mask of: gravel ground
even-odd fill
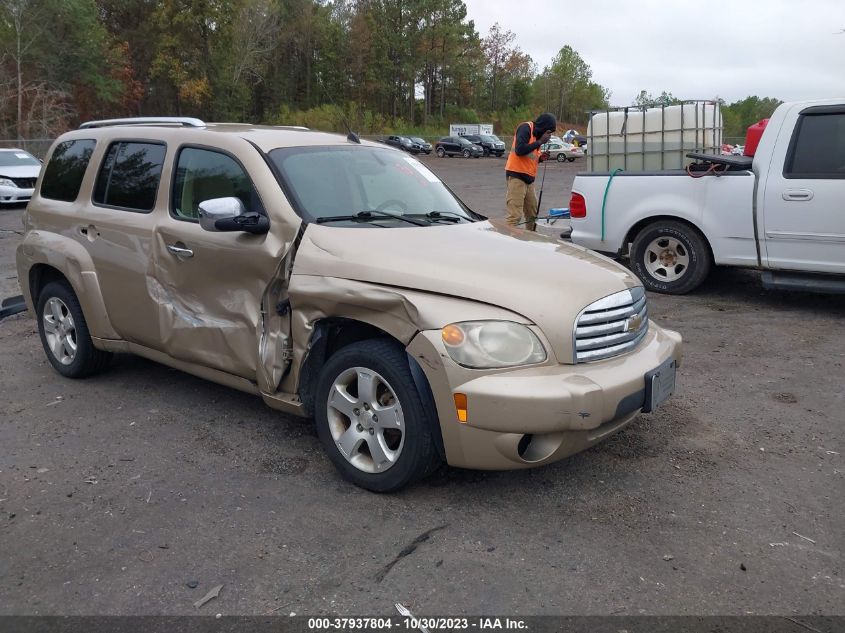
[[[122,357],[106,375],[76,382],[61,379],[45,361],[32,315],[22,314],[0,322],[0,614],[394,614],[392,603],[402,602],[416,614],[845,614],[842,529],[845,415],[845,298],[765,291],[752,271],[717,270],[699,291],[687,297],[650,296],[652,317],[684,335],[685,353],[676,397],[604,444],[552,466],[530,471],[489,473],[444,468],[431,479],[396,495],[376,496],[342,482],[324,456],[311,423],[272,412],[257,399],[135,357]],[[425,159],[474,209],[492,216],[504,215],[503,160]],[[16,293],[13,264],[22,210],[0,210],[0,288],[5,296]],[[549,165],[543,206],[566,206],[577,164]],[[219,583],[224,586],[218,599],[197,611],[192,604]]]

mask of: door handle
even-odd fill
[[[813,199],[814,195],[813,191],[806,189],[787,189],[782,194],[782,198],[786,201],[808,201]]]
[[[180,258],[189,258],[193,256],[193,251],[189,249],[184,247],[184,245],[178,245],[182,243],[175,244],[170,244],[166,247],[169,252],[176,256]]]

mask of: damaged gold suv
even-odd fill
[[[59,138],[52,147],[25,216],[25,236],[17,251],[17,271],[49,361],[61,375],[76,379],[104,369],[113,352],[130,352],[260,397],[274,409],[315,418],[320,439],[332,461],[346,478],[372,491],[393,491],[422,477],[442,462],[473,469],[515,469],[550,463],[592,445],[628,424],[640,411],[651,411],[673,392],[681,337],[650,322],[643,287],[624,267],[582,248],[489,220],[471,211],[424,165],[401,151],[358,139],[294,128],[205,123],[192,118],[93,121]]]

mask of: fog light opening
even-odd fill
[[[524,434],[519,441],[517,448],[518,455],[522,458],[524,458],[525,454],[529,447],[533,438],[533,434]]]
[[[548,434],[528,434],[522,435],[517,444],[517,455],[523,462],[532,463],[542,462],[552,456],[560,447],[566,433],[550,433]]]

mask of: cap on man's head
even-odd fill
[[[534,122],[535,131],[541,134],[548,130],[553,131],[557,128],[557,122],[555,116],[552,114],[547,112],[540,114]]]

